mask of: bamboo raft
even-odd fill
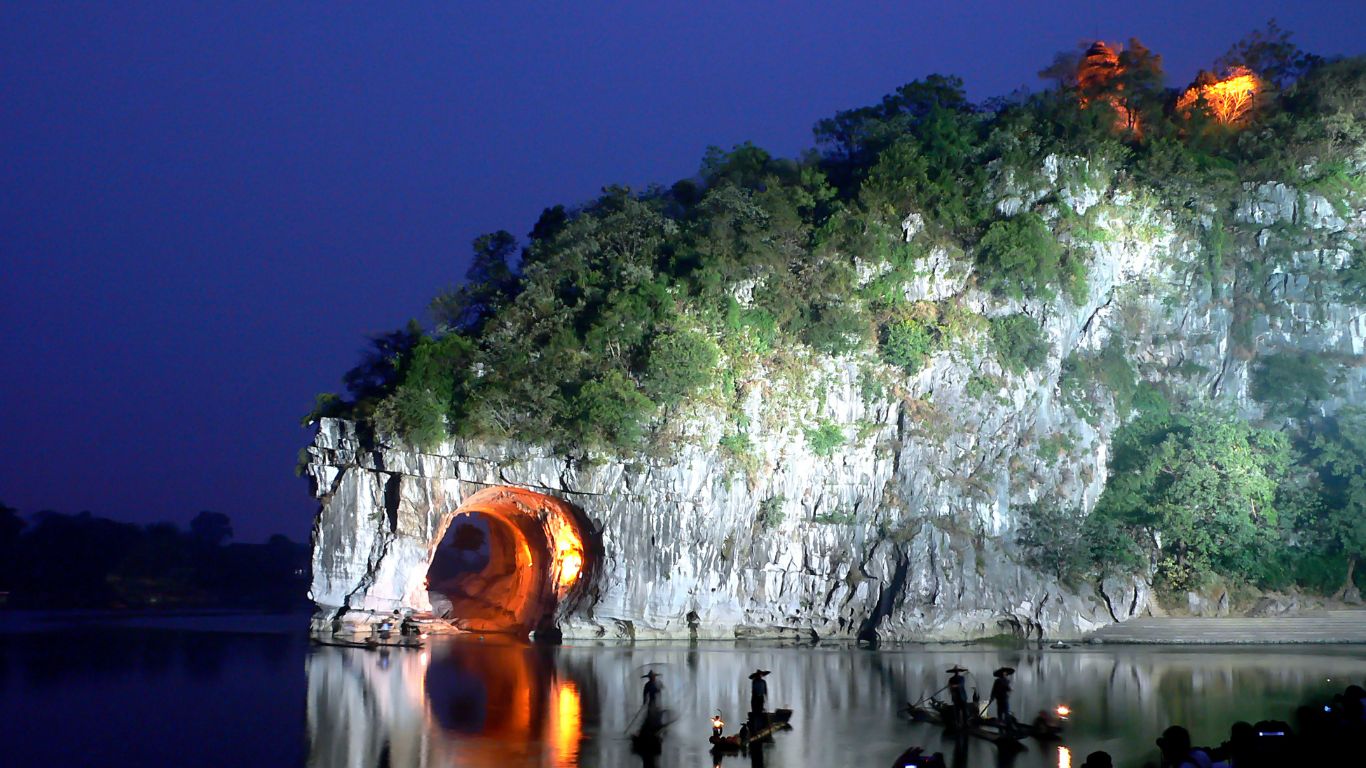
[[[325,639],[314,637],[312,643],[323,646],[366,649],[393,648],[420,649],[426,644],[420,639],[415,637],[402,637],[395,640],[390,640],[375,638],[367,638],[363,640],[351,640],[335,638]]]
[[[1061,729],[1032,724],[1028,725],[1016,723],[1009,727],[1005,727],[993,718],[972,717],[965,727],[956,727],[951,719],[951,705],[932,698],[926,707],[909,703],[904,710],[913,722],[920,722],[939,726],[952,733],[959,733],[982,739],[1007,748],[1021,748],[1020,741],[1025,738],[1032,737],[1041,741],[1051,741],[1061,737]]]
[[[727,736],[712,735],[709,740],[713,752],[738,752],[752,744],[768,739],[775,733],[792,729],[790,722],[793,713],[792,709],[777,709],[772,712],[749,713],[749,718],[738,733]]]

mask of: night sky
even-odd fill
[[[693,174],[707,145],[730,146],[748,140],[787,156],[811,146],[811,124],[837,110],[869,103],[903,83],[936,71],[961,75],[975,100],[1042,85],[1034,73],[1081,39],[1137,37],[1163,56],[1172,86],[1183,84],[1244,34],[1274,15],[1303,48],[1322,54],[1366,54],[1364,2],[926,3],[750,3],[740,10],[721,3],[542,4],[469,10],[459,2],[386,4],[288,3],[62,3],[44,0],[0,4],[0,499],[25,511],[81,511],[141,522],[168,519],[184,524],[202,508],[229,514],[241,540],[306,536],[315,505],[293,470],[297,451],[311,436],[297,424],[318,391],[334,390],[371,335],[420,317],[433,294],[462,277],[473,237],[501,227],[524,236],[544,206],[587,202],[605,184],[669,183]]]

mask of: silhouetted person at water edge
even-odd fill
[[[751,681],[751,712],[756,713],[761,713],[765,711],[765,704],[768,691],[766,682],[764,678],[771,672],[757,669],[748,677]]]
[[[956,665],[948,671],[951,676],[947,685],[950,697],[952,724],[956,727],[964,727],[967,722],[967,701],[966,682],[961,673],[968,671]]]
[[[1001,667],[994,672],[995,680],[991,689],[989,701],[995,701],[997,706],[997,720],[1002,728],[1009,727],[1011,720],[1009,701],[1011,690],[1010,676],[1014,673],[1014,669],[1010,667]]]
[[[662,690],[662,686],[658,681],[659,675],[652,670],[642,677],[647,680],[643,688],[643,701],[648,716],[659,712],[659,701]]]

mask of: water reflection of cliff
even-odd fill
[[[380,651],[329,647],[317,648],[307,661],[310,766],[368,768],[379,766],[532,766],[554,768],[577,765],[583,708],[577,684],[556,674],[554,658],[542,649],[495,638],[486,641],[439,643],[429,649]]]
[[[666,704],[680,717],[666,740],[660,765],[710,765],[705,742],[709,714],[719,708],[737,724],[747,704],[747,674],[756,667],[770,669],[770,703],[795,709],[795,730],[769,746],[768,765],[796,768],[850,764],[885,764],[913,742],[948,752],[953,748],[927,726],[911,726],[896,717],[897,706],[943,686],[945,668],[959,662],[973,671],[983,699],[990,685],[990,670],[1007,663],[1017,668],[1015,710],[1023,715],[1064,702],[1076,711],[1066,746],[1074,756],[1098,749],[1145,758],[1160,730],[1174,721],[1188,725],[1198,741],[1219,742],[1235,719],[1287,718],[1302,699],[1366,676],[1366,652],[1361,649],[1270,649],[1176,650],[1121,648],[1026,651],[940,647],[863,651],[852,649],[753,647],[727,645],[570,647],[548,650],[491,641],[440,643],[426,651],[381,653],[321,647],[308,659],[310,766],[495,766],[499,768],[638,765],[624,736],[640,706],[641,671],[647,664],[663,672]],[[1057,750],[1033,747],[1013,763],[1018,768],[1059,764]],[[973,745],[962,764],[994,767],[997,758],[989,745]]]

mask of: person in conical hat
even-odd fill
[[[952,725],[959,727],[966,725],[967,719],[967,705],[966,682],[962,673],[969,671],[955,664],[948,672],[951,676],[947,686],[952,707]]]
[[[655,671],[651,670],[641,677],[647,680],[643,689],[643,693],[644,703],[648,712],[654,712],[658,710],[659,700],[662,690],[662,686],[658,681],[659,676]]]
[[[751,681],[751,712],[758,713],[764,712],[765,703],[768,691],[765,678],[770,672],[766,670],[757,669],[748,676]]]
[[[1010,676],[1015,672],[1014,668],[1008,667],[1002,667],[992,672],[995,678],[990,695],[989,702],[994,700],[997,705],[997,719],[1003,729],[1011,724],[1009,701],[1011,690]]]

